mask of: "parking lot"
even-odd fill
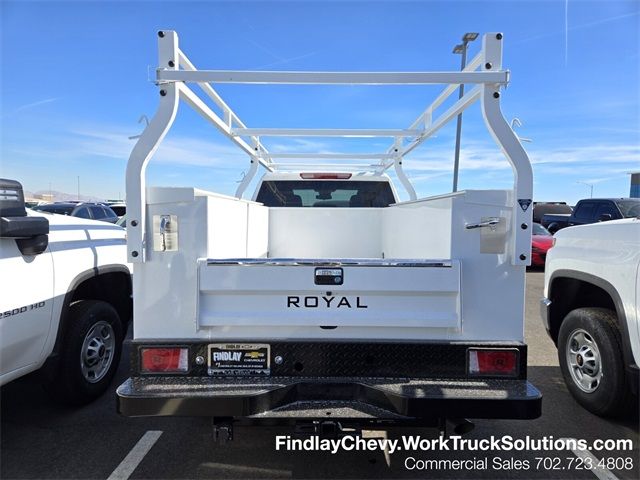
[[[557,363],[555,348],[546,335],[539,319],[538,302],[542,292],[543,273],[539,271],[527,272],[526,337],[529,348],[529,378],[544,394],[543,417],[533,421],[478,421],[469,438],[509,435],[519,439],[527,435],[535,439],[545,437],[586,439],[589,443],[597,439],[632,439],[634,451],[589,452],[596,457],[629,458],[633,468],[590,471],[586,468],[577,469],[575,460],[568,464],[566,459],[576,457],[572,451],[550,452],[416,452],[400,451],[390,455],[380,452],[342,452],[335,455],[324,452],[311,453],[275,451],[275,436],[291,433],[287,428],[235,428],[235,440],[225,445],[213,443],[210,420],[205,418],[149,418],[129,419],[121,417],[115,411],[115,389],[127,376],[128,351],[124,352],[119,371],[109,393],[90,405],[74,410],[51,404],[33,378],[24,378],[2,388],[1,449],[1,478],[109,478],[123,478],[131,473],[130,478],[378,478],[395,477],[472,478],[640,478],[638,447],[638,418],[619,421],[604,420],[589,413],[576,404],[565,388]],[[408,456],[418,459],[488,458],[490,466],[494,456],[507,460],[528,460],[530,468],[446,471],[409,470],[405,463]],[[411,433],[434,437],[438,433],[404,429],[365,434],[397,438]],[[538,461],[540,457],[559,458],[557,469],[544,468],[552,463]]]

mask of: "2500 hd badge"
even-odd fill
[[[350,301],[348,297],[322,296],[306,296],[302,297],[298,296],[287,296],[287,308],[295,307],[296,308],[339,308],[343,307],[348,308],[358,308],[365,309],[369,306],[365,305],[359,296],[356,297]]]

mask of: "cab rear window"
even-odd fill
[[[269,207],[354,207],[386,207],[396,202],[395,201],[389,182],[363,181],[330,181],[326,180],[310,181],[280,180],[263,182],[258,193],[256,200]]]

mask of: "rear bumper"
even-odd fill
[[[445,379],[341,378],[278,377],[258,378],[238,377],[234,378],[170,377],[133,377],[124,382],[117,390],[118,412],[125,416],[194,416],[227,417],[249,420],[272,420],[297,418],[348,419],[404,421],[423,421],[445,418],[485,418],[532,419],[540,416],[542,395],[532,384],[522,379]]]

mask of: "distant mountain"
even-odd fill
[[[77,194],[73,194],[57,191],[40,190],[35,192],[24,191],[25,199],[38,199],[56,201],[54,202],[63,201],[77,201],[79,200],[85,202],[101,202],[105,200],[101,198],[93,196],[82,195],[78,198]],[[51,193],[52,199],[48,198]]]

